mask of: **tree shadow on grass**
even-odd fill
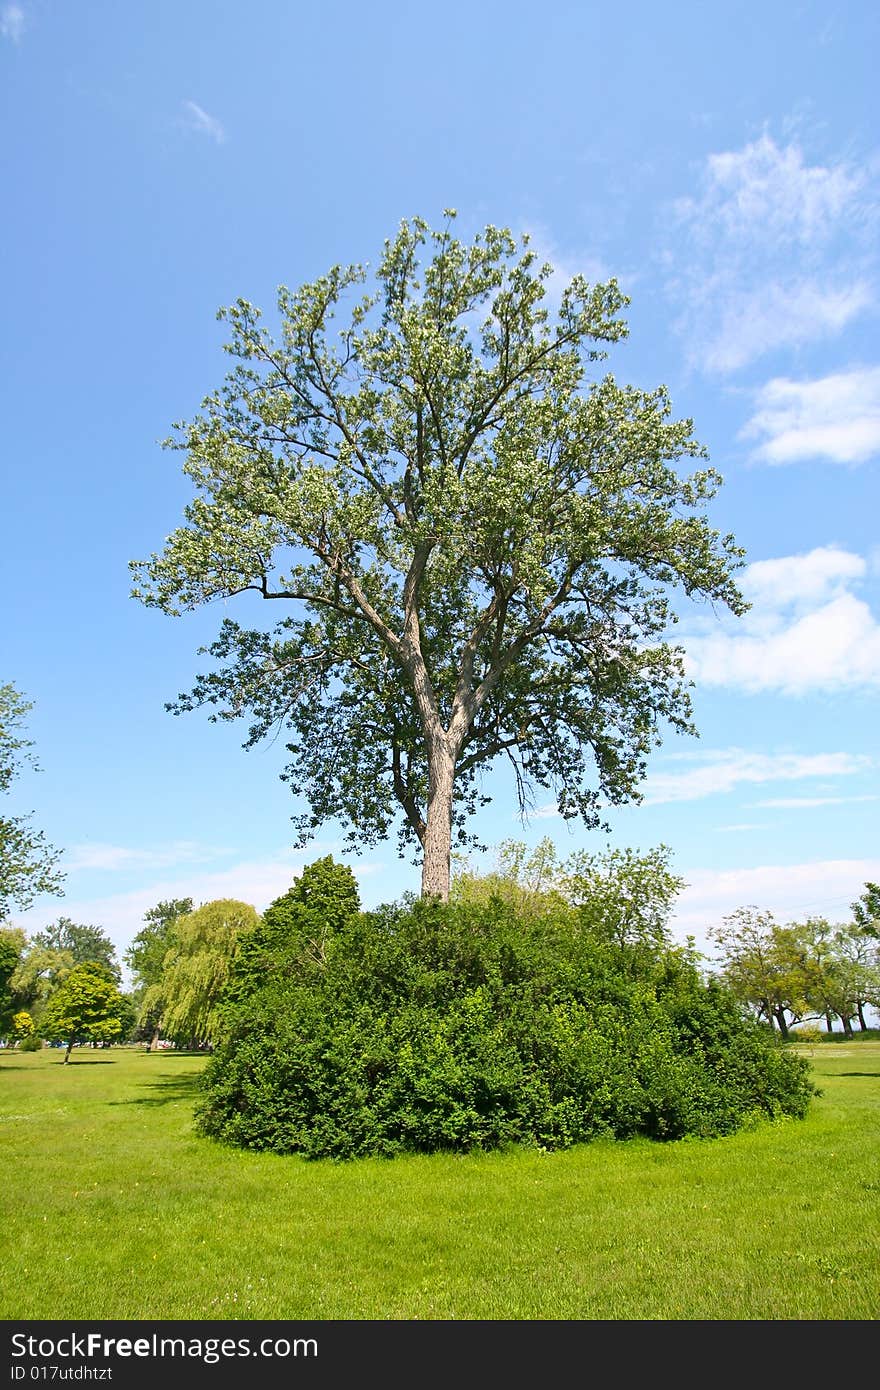
[[[148,1089],[159,1094],[153,1095],[142,1095],[123,1101],[109,1101],[109,1105],[138,1105],[155,1107],[183,1100],[194,1100],[198,1092],[200,1078],[196,1075],[190,1076],[178,1076],[150,1083]]]
[[[72,1057],[68,1063],[64,1063],[62,1058],[55,1065],[80,1066],[103,1065],[114,1065],[114,1059],[106,1058],[92,1058]]]

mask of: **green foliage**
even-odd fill
[[[524,916],[498,898],[444,906],[428,900],[350,916],[325,936],[320,956],[302,951],[288,972],[266,974],[261,985],[240,993],[225,1015],[227,1032],[205,1071],[206,1092],[196,1119],[203,1133],[243,1147],[336,1158],[445,1150],[489,1149],[515,1143],[555,1150],[600,1137],[661,1139],[729,1134],[760,1117],[804,1116],[812,1090],[805,1060],[785,1052],[720,984],[705,985],[687,951],[663,946],[646,955],[643,943],[619,945],[592,929],[588,910],[565,905]]]
[[[92,925],[78,924],[63,915],[57,922],[34,934],[31,944],[45,951],[68,955],[73,964],[96,962],[104,965],[119,984],[121,975],[114,944],[102,928]]]
[[[30,1052],[36,1052],[42,1050],[44,1043],[42,1038],[38,1032],[34,1031],[23,1037],[17,1046],[17,1051]]]
[[[13,1015],[12,1022],[13,1035],[16,1039],[20,1040],[32,1035],[35,1031],[34,1022],[30,1014],[25,1010],[21,1010]]]
[[[66,950],[56,950],[42,946],[34,940],[27,943],[12,979],[12,986],[21,1002],[39,1016],[54,991],[64,980],[73,968],[75,963],[72,954]]]
[[[189,1046],[210,1046],[216,1039],[219,1027],[218,1004],[227,979],[230,966],[243,936],[254,929],[260,920],[254,907],[238,900],[214,900],[173,921],[168,932],[168,942],[159,979],[145,992],[141,1011],[157,1010],[164,1036]]]
[[[30,815],[0,816],[0,919],[5,918],[14,906],[23,911],[30,907],[36,897],[42,894],[61,895],[63,876],[56,866],[61,853],[48,845],[43,832],[32,829]],[[0,793],[7,794],[23,763],[36,764],[31,751],[34,744],[20,733],[32,704],[23,698],[13,684],[0,685]]]
[[[136,1013],[135,1036],[153,1038],[158,1035],[162,1009],[161,978],[175,923],[193,910],[192,898],[162,900],[144,914],[145,925],[135,936],[125,954],[125,960],[132,974],[134,985],[132,1000]]]
[[[473,844],[466,821],[483,802],[481,775],[500,756],[511,761],[524,814],[537,788],[554,792],[561,814],[597,826],[604,807],[634,799],[661,727],[694,732],[682,651],[668,642],[674,591],[743,612],[746,606],[733,581],[743,551],[709,526],[705,513],[722,480],[711,467],[685,471],[706,456],[688,419],[675,420],[665,386],[646,391],[597,375],[596,365],[628,332],[621,314],[628,302],[615,280],[593,285],[575,275],[553,313],[546,294],[553,267],[540,264],[528,238],[489,225],[467,245],[455,238],[451,210],[439,230],[414,217],[386,242],[366,295],[364,267],[336,265],[312,284],[278,291],[278,332],[269,331],[258,308],[242,298],[219,315],[229,326],[233,370],[173,439],[197,494],[162,552],[134,566],[137,598],[172,615],[248,591],[290,607],[274,631],[248,630],[228,616],[209,650],[217,665],[171,707],[176,713],[207,705],[216,719],[250,719],[247,746],[284,728],[291,758],[283,777],[310,808],[294,821],[304,840],[328,817],[348,825],[354,845],[385,841],[397,815],[402,846],[425,850],[423,890],[447,895],[450,840]]]
[[[20,961],[24,936],[20,931],[0,928],[0,1037],[6,1036],[12,1031],[14,1014],[19,1006],[18,996],[12,985],[13,977]]]
[[[66,1061],[74,1044],[117,1041],[123,1032],[124,1002],[110,971],[100,963],[86,962],[74,966],[64,981],[51,996],[40,1020],[39,1031],[44,1039],[67,1043]]]
[[[356,880],[349,866],[336,864],[331,856],[326,856],[305,867],[288,892],[272,902],[255,927],[242,938],[230,971],[224,997],[227,1004],[246,999],[260,990],[269,974],[279,978],[298,973],[302,968],[323,962],[328,935],[337,930],[361,908]]]
[[[880,936],[880,883],[866,882],[865,890],[858,900],[852,904],[852,911],[856,925],[866,934],[876,938]]]

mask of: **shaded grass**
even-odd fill
[[[0,1056],[0,1146],[3,1246],[0,1316],[5,1319],[794,1319],[876,1319],[880,1303],[880,1045],[872,1041],[806,1051],[822,1090],[804,1121],[784,1121],[718,1141],[606,1142],[553,1154],[531,1151],[318,1162],[227,1149],[193,1133],[192,1110],[205,1057],[115,1049],[96,1067],[82,1051],[65,1068],[57,1051]]]

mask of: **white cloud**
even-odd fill
[[[650,805],[694,800],[730,792],[738,785],[846,776],[863,772],[874,764],[869,756],[844,753],[803,754],[785,753],[764,754],[733,748],[693,755],[699,764],[681,772],[648,774],[644,788],[644,803]]]
[[[743,573],[739,585],[750,602],[765,608],[781,609],[792,604],[812,604],[844,594],[850,585],[865,575],[867,567],[862,557],[836,546],[823,546],[803,554],[753,562]]]
[[[225,142],[225,131],[221,123],[193,101],[188,100],[183,103],[186,114],[184,124],[190,129],[199,133],[204,134],[219,144]]]
[[[869,859],[829,860],[790,865],[769,864],[747,868],[680,870],[687,885],[677,900],[671,925],[677,937],[694,936],[699,949],[712,954],[707,928],[721,924],[723,917],[744,906],[754,906],[771,912],[781,922],[803,920],[809,915],[825,916],[834,921],[848,921],[851,916],[850,905],[860,897],[866,882],[876,882],[880,873],[880,858]]]
[[[836,796],[799,797],[767,799],[753,803],[756,807],[767,808],[798,809],[809,809],[828,805],[845,804],[878,800],[877,796],[870,794],[846,797]]]
[[[753,455],[771,464],[787,464],[804,459],[825,458],[837,463],[852,464],[862,463],[880,451],[880,367],[855,369],[811,381],[796,382],[785,378],[774,378],[757,393],[755,413],[741,432],[741,438],[762,438]]]
[[[204,862],[228,852],[186,841],[179,841],[169,845],[153,849],[144,850],[101,843],[75,845],[64,855],[64,866],[67,873],[86,870],[109,871],[118,871],[165,868],[189,863]]]
[[[671,272],[668,289],[682,310],[675,326],[684,339],[691,364],[712,372],[732,372],[776,348],[800,346],[834,336],[874,301],[873,269],[876,258],[872,229],[876,203],[867,172],[839,164],[808,165],[796,143],[781,147],[767,133],[740,150],[710,155],[704,168],[700,196],[678,200],[672,219],[684,238],[664,257]]]
[[[4,6],[0,13],[0,35],[16,44],[20,41],[25,25],[25,15],[23,10],[18,4],[12,3]]]
[[[746,569],[740,584],[754,606],[744,618],[733,620],[722,619],[713,631],[702,630],[682,639],[689,675],[703,686],[731,686],[753,693],[772,690],[793,696],[810,692],[870,689],[880,685],[880,625],[867,603],[850,592],[850,586],[867,574],[867,566],[862,558],[834,547],[822,547],[801,556],[758,562]]]

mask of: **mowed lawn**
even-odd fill
[[[811,1059],[822,1094],[807,1116],[718,1141],[600,1143],[554,1154],[530,1151],[332,1163],[234,1151],[195,1135],[191,1115],[203,1057],[131,1049],[77,1050],[66,1067],[60,1050],[0,1054],[0,1160],[2,1167],[0,1318],[9,1319],[448,1319],[469,1320],[876,1319],[880,1311],[880,1043],[858,1043],[815,1046]]]

